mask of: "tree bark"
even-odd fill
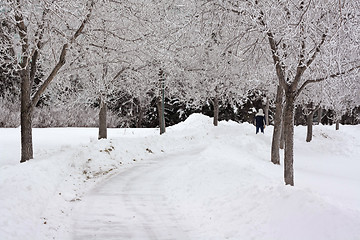
[[[308,114],[306,117],[307,121],[307,133],[306,142],[310,142],[312,140],[313,124],[314,115],[316,111],[320,108],[320,104],[319,106],[314,108],[313,103],[311,102],[308,107],[310,112]]]
[[[160,134],[162,134],[166,132],[165,121],[165,107],[164,103],[165,99],[162,99],[161,106],[161,110],[162,114],[161,115],[161,126],[160,130],[161,130]]]
[[[162,112],[161,114],[161,99],[162,98],[158,97],[156,103],[157,103],[158,121],[159,126],[160,130],[160,135],[161,133],[162,120],[161,116]]]
[[[21,156],[20,163],[26,162],[28,160],[33,159],[33,154],[32,131],[32,111],[31,104],[32,106],[31,95],[31,88],[32,84],[31,80],[32,72],[28,63],[29,55],[29,48],[27,32],[27,27],[20,11],[15,11],[15,18],[17,22],[16,26],[22,43],[21,48],[21,55],[20,65],[21,69],[19,71],[20,78],[21,84],[21,112],[20,116],[21,124]],[[31,64],[33,67],[34,63]]]
[[[32,132],[32,117],[30,112],[28,111],[24,111],[26,112],[21,111],[21,158],[20,163],[22,163],[28,161],[28,160],[33,159],[33,151]]]
[[[215,96],[215,97],[213,101],[214,113],[213,124],[214,126],[218,126],[219,110],[219,101],[218,96]]]
[[[162,102],[162,98],[160,97],[159,96],[157,102],[158,116],[160,131],[160,135],[164,133],[165,133],[166,130],[165,125],[165,118],[163,116],[164,110],[163,108],[164,104]]]
[[[307,133],[306,142],[310,142],[312,139],[313,125],[313,121],[314,111],[310,111],[312,112],[306,116],[307,118]]]
[[[282,149],[282,151],[285,147],[285,132],[286,130],[284,124],[285,124],[284,121],[285,115],[284,117],[285,113],[285,109],[284,107],[285,103],[282,103],[282,118],[281,129],[280,144],[280,149]]]
[[[104,97],[101,97],[100,102],[99,120],[99,132],[98,139],[107,139],[107,105],[103,98]]]
[[[30,108],[31,102],[30,96],[31,92],[31,87],[29,70],[26,68],[20,71],[21,85],[21,142],[21,156],[20,163],[26,162],[28,160],[33,159],[33,152],[32,131],[32,109]]]
[[[339,130],[340,122],[340,120],[336,120],[336,130]]]
[[[165,76],[164,72],[162,68],[160,68],[158,73],[159,77],[160,91],[160,96],[158,97],[158,101],[157,105],[158,109],[158,114],[160,131],[160,135],[161,135],[166,132],[165,121]]]
[[[275,105],[276,103],[276,109],[274,119],[274,126],[272,142],[271,155],[271,162],[275,164],[280,164],[280,155],[279,151],[280,147],[280,143],[282,124],[282,115],[283,109],[282,105],[283,99],[283,90],[280,85],[279,87],[278,85],[277,91]]]
[[[288,185],[294,186],[294,173],[293,166],[294,156],[293,158],[294,152],[294,121],[295,95],[287,92],[286,96],[286,100],[284,117],[285,137],[285,143],[284,166],[284,176],[285,184]]]

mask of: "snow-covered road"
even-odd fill
[[[188,228],[179,223],[175,212],[168,204],[166,192],[163,188],[163,184],[181,164],[181,160],[184,156],[178,157],[174,156],[166,161],[154,161],[150,163],[139,165],[129,169],[113,177],[104,184],[96,188],[83,198],[77,213],[75,214],[73,240],[105,239],[109,240],[113,239],[122,240],[136,239],[141,240],[147,239],[152,240],[179,239],[184,240],[189,239],[187,235]]]

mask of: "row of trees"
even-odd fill
[[[107,106],[115,97],[131,96],[131,101],[138,106],[137,113],[139,117],[150,104],[152,99],[156,98],[161,133],[165,132],[164,99],[176,97],[179,101],[196,106],[209,102],[214,106],[214,126],[218,123],[219,102],[236,103],[250,89],[257,89],[266,94],[267,103],[264,107],[268,110],[269,102],[276,104],[271,160],[275,165],[280,163],[279,151],[281,132],[285,137],[284,179],[286,184],[294,185],[293,160],[294,111],[296,104],[300,102],[308,107],[309,122],[314,111],[320,108],[332,108],[340,118],[344,110],[359,105],[359,76],[360,58],[359,35],[360,29],[359,2],[355,0],[312,1],[228,0],[195,1],[191,0],[156,1],[146,0],[95,0],[57,1],[52,0],[2,1],[0,6],[1,36],[1,71],[7,82],[5,89],[12,93],[18,81],[21,89],[21,114],[22,162],[33,158],[31,129],[34,109],[47,89],[52,100],[68,98],[69,94],[79,102],[92,104],[97,100],[99,107],[99,138],[106,138]],[[57,77],[56,84],[49,84]]]
[[[49,90],[40,100],[35,110],[33,120],[33,127],[39,128],[54,127],[98,127],[99,123],[98,115],[99,111],[99,99],[94,99],[94,102],[80,102],[75,93],[70,93],[66,94],[60,99],[53,100],[53,93]],[[125,95],[121,93],[112,96],[108,102],[107,115],[107,127],[114,128],[122,128],[126,127],[137,128],[155,128],[159,126],[156,98],[152,98],[150,106],[144,107],[130,95]],[[218,119],[221,120],[254,123],[254,119],[255,111],[260,108],[266,109],[267,102],[269,106],[268,116],[269,120],[267,122],[272,125],[275,111],[276,111],[274,102],[257,90],[250,91],[235,103],[219,101]],[[317,108],[314,104],[311,112],[310,104],[303,104],[299,102],[295,110],[295,125],[307,125],[310,119],[314,121],[309,124],[309,130],[312,130],[311,126],[319,123],[324,124],[360,124],[360,107],[352,108],[348,109],[338,123],[334,110],[329,109]],[[210,117],[214,117],[214,106],[210,101],[206,102],[202,105],[195,105],[182,102],[175,98],[170,99],[165,97],[165,121],[167,126],[171,126],[179,123],[185,120],[193,113],[201,113]],[[12,99],[8,98],[0,98],[0,127],[18,127],[20,123],[20,114],[18,97]],[[57,85],[57,80],[52,84]],[[66,96],[67,100],[61,99]]]

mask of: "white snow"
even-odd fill
[[[211,118],[198,114],[193,114],[184,122],[168,128],[166,133],[160,137],[158,129],[108,129],[108,140],[97,140],[97,129],[75,128],[33,129],[34,149],[34,159],[22,164],[18,163],[20,158],[20,129],[0,129],[0,239],[12,240],[29,239],[39,240],[56,239],[62,240],[79,239],[181,239],[207,240],[236,239],[285,240],[289,239],[344,240],[360,240],[360,126],[341,126],[337,132],[334,126],[314,126],[313,142],[305,143],[306,128],[301,126],[295,128],[295,187],[285,186],[283,182],[283,166],[276,166],[269,162],[272,132],[272,127],[267,127],[264,134],[256,135],[254,126],[246,123],[220,122],[218,127],[213,127]]]

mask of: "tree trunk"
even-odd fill
[[[21,40],[21,49],[22,57],[20,61],[20,68],[19,72],[21,84],[21,112],[20,116],[21,124],[21,155],[20,164],[34,158],[33,157],[32,129],[32,110],[33,110],[31,97],[31,93],[32,81],[31,77],[35,75],[33,70],[32,72],[28,63],[29,55],[29,47],[27,33],[27,26],[24,21],[23,16],[16,13],[15,18],[17,22],[16,24]],[[34,63],[32,62],[31,66],[36,66],[36,58]]]
[[[340,120],[336,120],[336,130],[339,130],[340,122]]]
[[[162,99],[161,106],[161,110],[162,114],[161,117],[161,128],[160,126],[161,131],[160,134],[162,134],[166,132],[165,121],[165,110],[164,101],[166,100]]]
[[[25,112],[21,112],[21,158],[20,162],[22,163],[27,161],[31,159],[33,159],[33,152],[32,133],[32,119],[31,115],[32,114],[27,111]]]
[[[284,166],[284,176],[285,184],[288,185],[294,186],[294,176],[293,163],[294,157],[293,159],[294,149],[294,109],[295,95],[291,94],[288,93],[286,97],[285,111],[284,116],[285,138],[285,143]]]
[[[160,68],[159,71],[158,76],[159,74],[160,93],[160,97],[158,97],[158,104],[157,102],[158,110],[159,123],[160,131],[160,135],[166,132],[165,123],[165,76],[164,72],[162,68]]]
[[[271,125],[269,123],[269,101],[267,97],[266,96],[266,100],[265,113],[265,118],[266,126],[267,126]]]
[[[92,0],[89,11],[82,23],[77,30],[68,43],[64,44],[60,53],[59,60],[46,79],[31,98],[31,89],[37,69],[36,64],[41,46],[42,33],[37,37],[38,41],[33,51],[29,49],[28,38],[29,33],[23,17],[19,12],[15,13],[16,24],[21,41],[21,48],[22,58],[20,64],[21,68],[20,72],[21,88],[21,118],[20,116],[21,124],[21,156],[20,163],[26,162],[28,160],[33,158],[32,128],[32,117],[33,111],[42,94],[47,88],[65,62],[66,55],[69,44],[73,43],[81,33],[89,19],[95,2]],[[33,52],[31,61],[28,62],[30,56],[29,52]],[[31,69],[29,69],[29,62],[30,64]]]
[[[274,119],[274,126],[272,142],[271,157],[271,162],[275,164],[280,164],[280,156],[279,152],[280,146],[280,141],[282,125],[282,114],[283,110],[282,106],[283,98],[283,91],[280,85],[279,87],[278,85],[276,99],[275,105],[276,103],[276,109]]]
[[[142,126],[143,117],[144,115],[143,110],[141,106],[141,102],[139,100],[139,103],[137,113],[138,119],[137,117],[136,126],[137,128],[141,128]]]
[[[312,112],[306,116],[307,118],[307,133],[306,142],[310,142],[312,139],[313,125],[313,121],[314,111],[310,111]]]
[[[213,121],[214,126],[218,126],[219,110],[219,101],[217,96],[216,96],[213,101],[214,112],[214,116]]]
[[[157,102],[156,100],[157,106],[158,118],[158,122],[160,130],[160,135],[161,133],[162,120],[161,113],[162,115],[161,108],[161,97],[157,97]]]
[[[98,139],[107,139],[107,107],[106,103],[101,96],[100,103],[99,120],[99,132]]]
[[[30,79],[29,71],[25,68],[26,69],[21,70],[20,74],[21,80],[21,158],[20,162],[22,163],[28,160],[33,159],[33,154],[32,131],[32,112],[30,94],[31,94]]]
[[[157,105],[158,113],[158,117],[160,130],[160,134],[166,133],[164,132],[166,131],[165,124],[165,119],[163,115],[164,115],[164,108],[163,110],[164,105],[162,101],[162,98],[160,97],[158,97]]]
[[[33,152],[32,131],[32,112],[33,110],[31,96],[31,88],[32,84],[31,77],[31,72],[29,68],[26,63],[28,61],[28,57],[26,55],[26,51],[24,47],[23,50],[24,54],[21,64],[22,69],[20,70],[21,88],[21,112],[20,116],[21,124],[21,155],[20,164],[34,158],[33,157]],[[33,65],[35,64],[30,64]]]
[[[286,130],[284,124],[285,124],[284,120],[285,116],[285,107],[284,109],[285,103],[282,103],[282,117],[281,130],[280,145],[280,149],[282,149],[282,151],[285,147],[285,132]]]

